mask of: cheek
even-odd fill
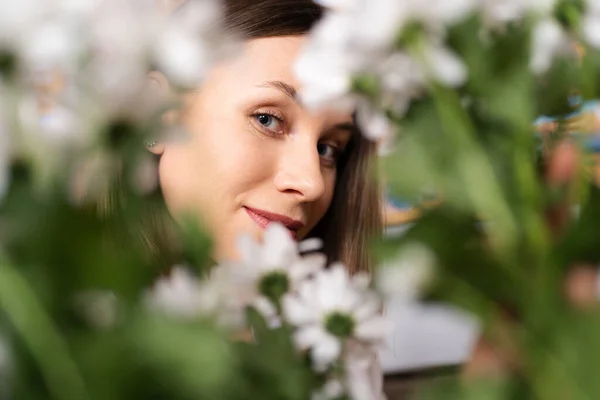
[[[191,136],[188,142],[169,146],[161,158],[160,167],[160,179],[164,197],[170,212],[175,215],[184,212],[192,212],[207,221],[220,224],[224,221],[213,221],[227,216],[236,209],[239,197],[266,179],[268,172],[269,158],[264,150],[263,141],[248,132],[242,121],[217,119],[203,127],[190,123]]]

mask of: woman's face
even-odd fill
[[[185,141],[166,143],[160,160],[159,173],[161,185],[169,211],[177,218],[190,215],[197,216],[212,236],[216,259],[236,258],[235,239],[241,232],[259,236],[270,221],[280,221],[290,230],[290,234],[297,239],[303,238],[325,214],[332,200],[336,179],[337,161],[349,142],[353,124],[351,115],[331,112],[314,113],[302,107],[294,94],[300,89],[292,71],[294,61],[305,40],[305,36],[286,36],[251,40],[247,42],[242,54],[214,68],[198,91],[186,97],[186,106],[182,119],[190,135]]]

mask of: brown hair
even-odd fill
[[[321,238],[324,243],[324,250],[330,262],[343,261],[352,273],[371,270],[372,260],[369,254],[369,242],[381,234],[381,208],[379,190],[374,172],[375,144],[364,138],[359,132],[355,131],[345,153],[339,161],[337,182],[332,203],[326,214],[313,230],[309,236]],[[321,17],[324,10],[310,0],[225,0],[224,26],[244,39],[249,39],[306,34]],[[159,214],[164,214],[166,208],[161,206],[162,210],[156,210],[156,207],[147,210],[148,217],[144,222],[142,239],[159,262],[177,262],[178,246],[169,231],[168,224]],[[185,3],[175,12],[185,12]]]

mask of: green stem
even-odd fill
[[[10,322],[16,329],[31,352],[38,364],[42,375],[53,398],[59,400],[81,400],[89,398],[82,378],[73,359],[70,357],[68,347],[64,341],[29,284],[14,267],[4,260],[0,260],[0,307]]]

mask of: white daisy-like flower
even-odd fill
[[[369,278],[362,275],[351,277],[343,264],[338,263],[318,272],[313,279],[303,281],[296,294],[287,294],[283,300],[283,311],[285,319],[297,329],[294,336],[296,345],[303,350],[309,350],[316,370],[324,370],[339,358],[344,346],[349,339],[355,339],[361,342],[380,345],[384,341],[390,324],[381,313],[381,304],[377,295],[368,289]]]
[[[240,236],[238,242],[238,248],[240,255],[240,261],[229,264],[229,268],[236,275],[240,293],[246,303],[253,306],[267,318],[272,318],[276,316],[276,307],[286,293],[297,290],[300,284],[314,274],[323,269],[326,263],[326,257],[320,253],[301,255],[301,252],[313,251],[321,246],[320,240],[312,239],[299,243],[293,240],[288,229],[279,223],[269,223],[264,232],[262,243],[247,235]]]
[[[442,44],[446,26],[459,22],[475,11],[477,0],[408,0],[404,1],[386,0],[374,2],[357,1],[323,0],[318,3],[329,8],[324,17],[311,31],[310,40],[296,62],[295,73],[301,83],[300,98],[309,108],[323,108],[349,110],[359,110],[364,135],[373,140],[384,140],[395,131],[383,113],[370,111],[374,108],[389,110],[399,116],[403,115],[415,95],[424,89],[427,79],[435,80],[445,85],[455,87],[464,83],[467,77],[467,68],[460,58]],[[428,41],[418,56],[395,50],[400,31],[412,20],[427,26]],[[354,80],[361,75],[374,76],[379,83],[379,97],[372,106],[367,105],[359,93],[354,92]]]
[[[176,266],[170,272],[168,276],[162,277],[156,282],[152,288],[146,295],[146,302],[150,307],[170,315],[173,315],[186,318],[192,318],[200,315],[204,315],[205,307],[200,300],[200,281],[187,269],[181,266]],[[206,308],[210,308],[210,304]]]
[[[145,298],[146,303],[150,308],[169,315],[185,319],[208,317],[216,318],[219,326],[235,329],[244,325],[244,306],[236,295],[237,288],[231,272],[224,266],[214,267],[208,277],[204,280],[200,280],[188,269],[182,266],[175,266],[169,275],[158,280],[153,287],[146,293]]]

